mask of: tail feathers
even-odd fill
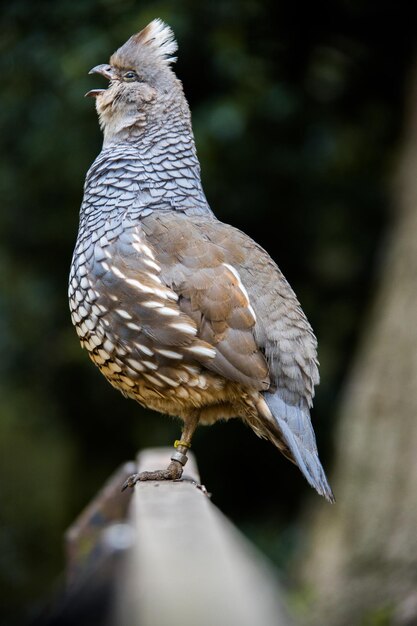
[[[319,459],[315,436],[308,411],[295,406],[288,405],[276,394],[265,392],[263,396],[279,430],[283,441],[290,451],[296,463],[311,486],[315,488],[319,494],[323,496],[330,502],[335,502],[334,497]],[[272,416],[267,416],[269,422]]]

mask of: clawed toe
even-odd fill
[[[182,465],[177,461],[171,461],[170,465],[164,470],[150,471],[146,471],[136,474],[132,474],[124,483],[122,487],[122,492],[128,488],[133,488],[138,481],[165,481],[169,480],[173,481],[181,479],[183,469]]]
[[[123,484],[121,490],[122,492],[126,490],[128,488],[133,488],[136,483],[137,481],[138,483],[139,477],[140,475],[135,473],[135,474],[130,475]]]

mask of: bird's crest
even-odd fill
[[[160,19],[158,17],[148,24],[144,29],[134,36],[135,42],[151,47],[158,55],[169,63],[176,61],[176,57],[173,56],[178,48],[174,33],[171,28]]]
[[[174,33],[170,27],[160,19],[156,18],[138,33],[134,35],[120,48],[114,53],[110,60],[111,65],[134,65],[143,63],[145,59],[163,63],[168,65],[176,61],[176,57],[174,55],[178,48]]]

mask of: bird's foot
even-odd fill
[[[164,470],[146,471],[131,475],[124,483],[122,487],[122,491],[128,488],[133,488],[136,483],[140,481],[165,481],[169,480],[173,481],[178,480],[181,478],[183,471],[183,466],[178,460],[172,460],[168,467]]]

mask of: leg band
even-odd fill
[[[179,448],[177,447],[182,446],[189,449],[190,447],[191,449],[191,444],[188,443],[188,442],[181,440],[175,440],[174,444],[174,448]]]
[[[171,455],[171,459],[172,461],[176,461],[179,462],[183,467],[187,463],[188,459],[186,455],[178,451],[176,451]]]

